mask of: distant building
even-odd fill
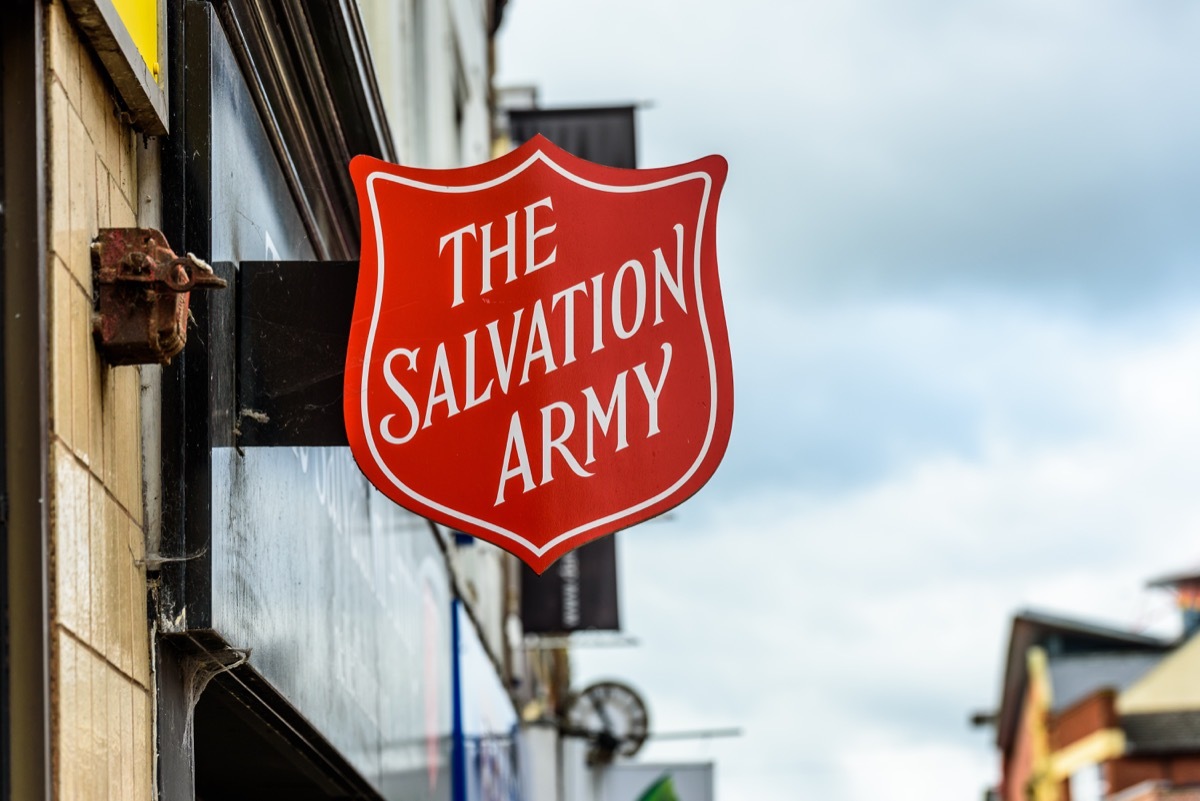
[[[1185,634],[1178,642],[1028,610],[1013,617],[999,711],[988,719],[994,722],[1001,759],[1001,780],[990,796],[1005,801],[1143,801],[1151,799],[1200,799],[1200,638],[1194,638],[1195,616],[1189,614],[1196,576],[1171,577],[1154,584],[1176,588],[1185,612]]]

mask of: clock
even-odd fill
[[[564,715],[563,735],[586,737],[591,745],[588,761],[592,764],[608,764],[615,756],[630,757],[637,753],[648,736],[648,713],[645,703],[635,690],[623,683],[612,681],[603,681],[595,683],[572,695],[568,700]]]

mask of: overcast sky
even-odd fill
[[[720,152],[731,165],[718,223],[718,252],[734,357],[736,408],[731,449],[712,482],[672,517],[620,535],[625,628],[641,646],[580,652],[578,678],[621,677],[645,692],[658,731],[740,725],[742,738],[649,747],[644,759],[716,759],[720,801],[975,799],[999,774],[990,731],[969,730],[968,714],[998,703],[1001,662],[1012,612],[1029,606],[1131,627],[1172,632],[1170,599],[1142,587],[1148,577],[1200,565],[1200,65],[1200,6],[1192,0],[775,0],[510,0],[499,42],[498,84],[536,84],[544,106],[649,102],[638,118],[641,166],[662,166]]]

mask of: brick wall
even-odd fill
[[[1119,793],[1109,796],[1110,801],[1200,801],[1200,787],[1193,787],[1175,788],[1164,782],[1151,780],[1136,785]]]
[[[1098,731],[1119,728],[1119,721],[1115,709],[1116,692],[1110,689],[1104,689],[1090,695],[1057,714],[1052,716],[1049,723],[1049,742],[1052,751],[1058,751]]]
[[[1166,787],[1200,785],[1200,756],[1189,754],[1178,754],[1155,757],[1128,757],[1113,761],[1106,766],[1107,776],[1110,792],[1114,794],[1148,781],[1164,782]]]
[[[137,222],[137,134],[117,117],[110,83],[60,0],[47,4],[46,36],[50,253],[48,267],[50,295],[52,550],[53,776],[57,797],[64,799],[151,799],[153,746],[149,634],[146,609],[140,437],[138,367],[109,368],[102,364],[92,343],[90,241],[100,227],[131,227]]]

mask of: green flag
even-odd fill
[[[664,775],[648,788],[640,797],[637,801],[680,801],[679,797],[676,792],[670,775]]]

